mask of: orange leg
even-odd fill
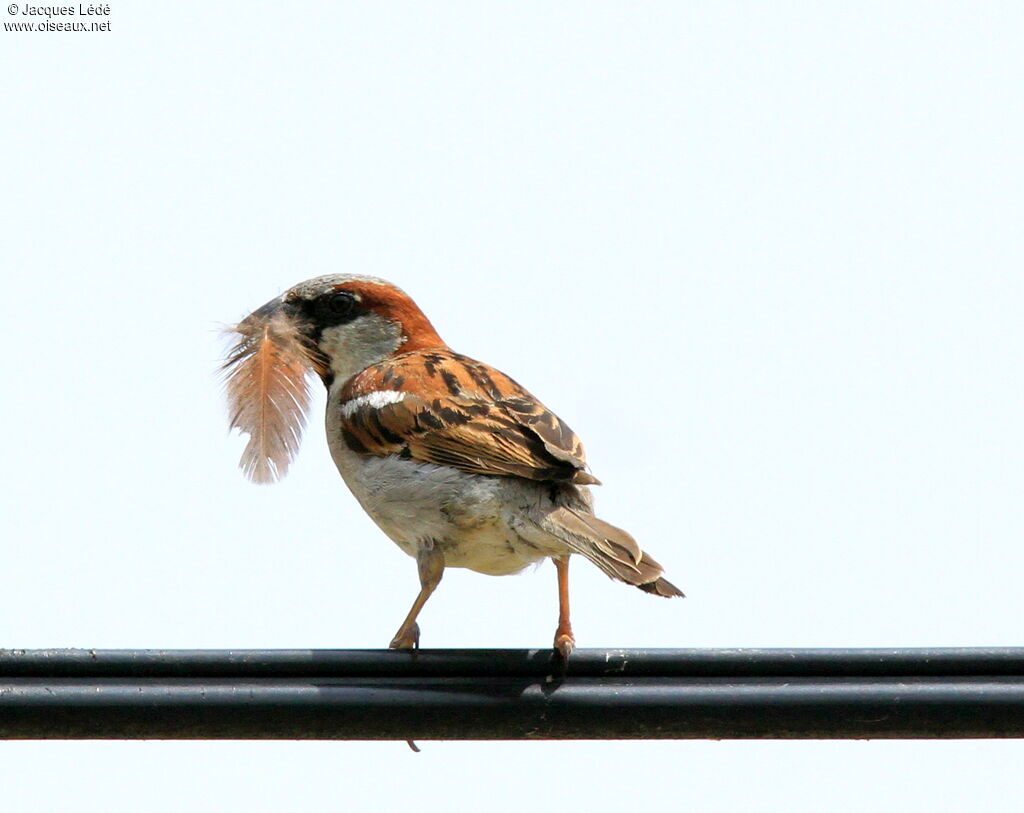
[[[420,630],[416,620],[425,603],[441,581],[445,565],[443,553],[435,543],[420,548],[417,557],[417,561],[421,588],[406,618],[390,644],[391,649],[410,649],[419,647]]]
[[[557,571],[559,599],[559,621],[554,640],[554,647],[566,660],[575,647],[575,642],[570,621],[568,578],[569,554],[559,557],[552,557]]]

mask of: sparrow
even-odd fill
[[[421,633],[416,618],[450,566],[490,575],[510,575],[546,558],[553,559],[557,574],[559,613],[553,647],[566,659],[576,645],[570,621],[568,570],[570,555],[579,554],[612,578],[661,597],[684,596],[662,576],[663,568],[625,531],[595,517],[590,486],[600,484],[588,469],[582,443],[568,425],[510,377],[487,365],[451,350],[412,299],[394,284],[367,275],[327,275],[301,282],[255,311],[232,329],[237,339],[224,364],[232,427],[250,435],[240,466],[254,482],[273,482],[283,476],[298,450],[310,401],[310,380],[318,376],[327,390],[326,431],[331,456],[348,489],[381,530],[417,563],[420,591],[390,644],[391,648],[418,648]]]

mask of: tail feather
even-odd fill
[[[548,529],[569,545],[572,549],[592,562],[610,577],[637,587],[649,593],[665,597],[683,597],[683,593],[662,577],[663,569],[660,564],[642,550],[630,534],[590,514],[567,507],[561,507],[546,515]]]
[[[655,595],[666,597],[685,597],[685,594],[672,584],[663,578],[659,578],[654,582],[650,582],[643,584],[637,585],[642,591]]]

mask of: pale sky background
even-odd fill
[[[574,622],[580,647],[1021,645],[1024,310],[1024,6],[1017,2],[929,3],[158,3],[111,0],[110,33],[0,33],[0,223],[6,476],[0,498],[4,544],[0,647],[375,647],[387,645],[416,590],[415,565],[366,519],[333,468],[324,441],[319,397],[300,459],[281,485],[254,487],[235,468],[243,440],[228,435],[216,368],[223,346],[218,330],[304,278],[335,271],[377,274],[407,289],[454,348],[506,370],[562,416],[582,436],[597,477],[599,515],[632,531],[690,597],[670,603],[611,582],[584,562],[573,567]],[[1017,742],[699,742],[429,743],[415,756],[401,743],[0,743],[0,783],[4,811],[441,810],[1001,810],[1019,796],[1024,745]],[[501,580],[451,569],[421,618],[427,647],[547,647],[557,618],[553,567],[548,565]]]

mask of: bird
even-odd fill
[[[493,367],[451,350],[416,303],[396,285],[375,277],[353,274],[331,274],[303,281],[261,307],[230,329],[236,339],[223,365],[232,428],[250,436],[239,466],[254,482],[274,482],[284,476],[299,447],[310,402],[310,385],[319,377],[327,391],[325,430],[332,459],[351,493],[384,534],[416,561],[421,589],[389,646],[400,650],[420,647],[419,614],[449,566],[489,575],[509,575],[550,557],[556,568],[559,612],[553,647],[566,660],[576,645],[570,618],[568,572],[570,555],[580,555],[613,579],[659,597],[682,597],[684,593],[663,577],[663,569],[629,533],[595,516],[590,488],[601,483],[589,470],[581,441],[568,425],[513,379]]]

